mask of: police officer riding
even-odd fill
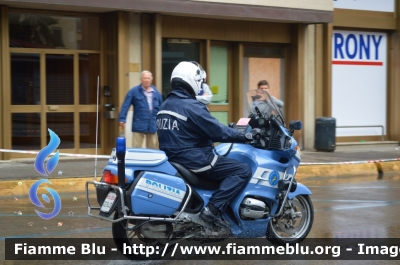
[[[174,69],[171,76],[171,82],[172,92],[168,94],[167,99],[163,102],[157,115],[157,130],[160,149],[166,153],[170,161],[180,163],[201,178],[220,181],[220,186],[213,194],[209,201],[200,214],[201,219],[225,229],[230,230],[230,224],[223,219],[222,215],[228,206],[230,201],[245,187],[252,175],[251,169],[248,165],[215,153],[213,142],[230,142],[243,143],[249,141],[245,134],[222,124],[210,114],[205,104],[195,99],[200,92],[204,80],[205,72],[197,62],[181,62]]]

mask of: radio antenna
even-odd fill
[[[99,105],[99,77],[98,75],[97,86],[97,96],[96,113],[96,132],[95,155],[95,160],[94,177],[94,181],[97,181],[97,159],[98,141],[98,123]]]

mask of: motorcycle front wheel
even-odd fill
[[[285,204],[282,215],[278,217],[271,219],[268,225],[266,236],[269,241],[274,244],[280,245],[284,245],[287,243],[298,243],[305,239],[311,229],[313,223],[314,215],[314,211],[312,203],[310,197],[307,195],[299,195],[290,200],[288,200]]]

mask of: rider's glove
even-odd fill
[[[245,134],[246,139],[248,139],[250,141],[254,140],[258,140],[261,139],[261,129],[257,128],[253,129],[252,131]]]

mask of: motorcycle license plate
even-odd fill
[[[109,192],[107,196],[100,209],[101,213],[102,212],[108,213],[113,206],[116,201],[117,197],[116,193],[113,192]]]

